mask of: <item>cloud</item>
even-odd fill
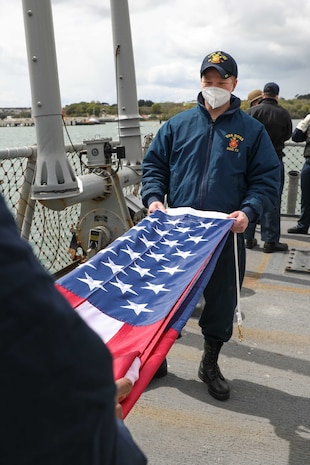
[[[138,98],[157,102],[194,100],[200,87],[199,74],[200,63],[206,54],[215,50],[223,50],[233,55],[239,65],[239,81],[235,93],[244,100],[252,88],[262,88],[267,81],[274,81],[279,84],[281,96],[287,99],[292,98],[297,94],[310,94],[308,75],[310,70],[309,52],[310,30],[308,25],[310,14],[310,2],[306,0],[297,0],[290,2],[263,0],[250,2],[243,0],[236,2],[231,0],[212,2],[197,0],[128,0],[134,53]],[[116,103],[115,71],[111,21],[110,0],[52,0],[52,6],[61,99],[63,105],[75,102],[95,100]],[[31,98],[23,19],[22,2],[18,0],[0,0],[1,13],[0,22],[0,107],[13,106],[31,106]]]

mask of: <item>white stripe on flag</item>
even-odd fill
[[[195,210],[194,208],[188,207],[179,207],[175,208],[167,208],[167,213],[170,215],[187,215],[187,214],[200,217],[209,218],[227,219],[228,214],[226,213],[215,211],[209,211]]]
[[[76,309],[82,319],[100,336],[102,340],[106,343],[121,329],[124,323],[113,318],[105,314],[92,305],[89,301],[85,301],[80,305]]]

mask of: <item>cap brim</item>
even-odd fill
[[[212,68],[214,68],[220,73],[221,77],[226,79],[227,78],[231,76],[231,75],[220,66],[216,64],[212,63],[211,63],[207,65],[206,65],[202,71],[201,69],[201,76],[207,69]]]

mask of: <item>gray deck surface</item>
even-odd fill
[[[289,252],[268,254],[263,253],[259,229],[256,235],[260,247],[247,251],[247,261],[246,276],[241,294],[241,308],[243,319],[244,341],[239,343],[237,332],[221,351],[219,364],[231,387],[231,398],[224,402],[215,400],[208,394],[206,385],[198,379],[197,372],[202,352],[203,342],[197,319],[198,309],[183,330],[181,339],[177,340],[167,356],[169,373],[166,377],[152,381],[129,414],[125,421],[136,441],[148,457],[149,465],[310,465],[310,272],[286,271],[287,262],[292,249],[310,252],[310,236],[286,234],[287,228],[296,225],[296,218],[282,218],[282,241],[289,244]]]

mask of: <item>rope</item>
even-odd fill
[[[236,277],[237,299],[237,303],[236,312],[238,327],[238,333],[239,341],[242,342],[243,338],[242,320],[242,316],[240,308],[240,278],[239,273],[238,254],[237,233],[234,233],[234,244],[235,266]]]

